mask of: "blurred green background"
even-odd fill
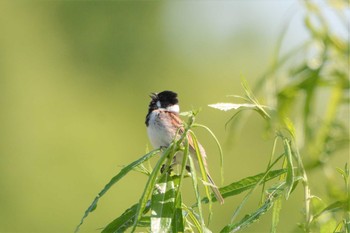
[[[98,192],[121,168],[143,155],[149,145],[144,122],[149,100],[148,93],[166,90],[178,91],[182,111],[201,108],[197,121],[210,127],[224,146],[225,166],[225,184],[263,171],[269,158],[273,139],[264,136],[264,121],[257,116],[252,116],[238,138],[229,145],[224,125],[231,115],[208,108],[208,104],[231,101],[226,95],[243,93],[240,83],[241,74],[253,84],[256,78],[266,70],[278,36],[287,21],[291,22],[284,45],[287,50],[309,36],[303,26],[303,8],[295,1],[189,1],[11,1],[1,0],[0,5],[0,130],[0,148],[1,153],[0,170],[0,232],[72,232],[90,203]],[[115,186],[100,202],[96,211],[90,215],[82,228],[82,232],[95,232],[138,201],[147,177],[133,172]],[[213,221],[211,227],[216,232],[228,223],[236,206],[241,201],[241,197],[226,200],[224,207],[215,204]],[[282,210],[288,217],[282,218],[280,224],[291,230],[301,218],[302,192],[288,201]],[[208,153],[212,176],[220,184],[219,159],[215,144],[208,134],[199,130],[198,136]],[[268,213],[260,223],[248,228],[245,232],[268,231],[270,222]],[[344,167],[345,152],[333,160],[335,166]],[[252,202],[246,207],[252,209],[258,205]],[[322,180],[316,189],[322,190]]]

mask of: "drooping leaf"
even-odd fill
[[[204,158],[199,147],[198,141],[195,135],[191,130],[190,133],[191,134],[196,153],[198,165],[199,165],[201,177],[204,182],[205,193],[207,198],[210,198],[211,194],[209,190],[209,185],[206,185],[205,183],[209,184],[207,172],[207,170],[204,164]],[[210,222],[212,214],[212,202],[213,201],[209,200],[209,221],[207,222]],[[194,172],[194,170],[191,170],[191,172]],[[200,199],[196,200],[200,202]],[[194,168],[190,167],[192,168],[190,169],[196,169]]]
[[[219,142],[219,141],[215,135],[207,126],[199,124],[193,124],[193,127],[199,127],[203,128],[208,131],[215,141],[219,150],[220,156],[220,167],[221,179],[221,183],[223,183],[224,179],[223,162],[224,164],[223,153],[220,143]]]

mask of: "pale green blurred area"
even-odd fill
[[[183,111],[202,108],[197,120],[211,128],[224,145],[225,161],[225,184],[263,171],[268,160],[273,139],[264,137],[264,122],[258,116],[252,117],[234,144],[229,147],[225,142],[228,134],[223,127],[231,114],[208,108],[208,104],[227,101],[226,94],[243,94],[239,78],[244,75],[251,83],[266,69],[277,37],[289,9],[298,7],[294,1],[270,1],[194,2],[173,1],[169,2],[147,1],[130,2],[96,1],[0,1],[0,8],[0,130],[0,150],[1,154],[0,171],[0,232],[72,232],[94,197],[121,168],[143,155],[149,144],[145,129],[144,120],[149,100],[149,93],[167,89],[178,92]],[[147,177],[138,173],[132,173],[115,186],[100,202],[96,211],[90,215],[82,228],[82,232],[95,232],[139,200]],[[236,206],[242,200],[241,196],[228,199],[223,207],[215,204],[212,228],[216,232],[228,223]],[[281,224],[291,229],[301,219],[302,195],[297,194],[281,210],[289,216],[280,220]],[[215,144],[208,134],[198,130],[199,138],[208,152],[212,176],[220,184],[219,157]],[[265,231],[269,229],[270,215],[266,215],[261,222],[246,231]],[[298,36],[291,40],[295,42],[307,36],[300,19],[294,25]],[[189,184],[188,189],[188,200],[193,200],[193,194]],[[256,208],[258,203],[250,203],[246,211]],[[340,159],[339,168],[343,166]]]

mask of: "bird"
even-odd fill
[[[177,92],[166,90],[159,93],[153,93],[150,95],[151,99],[146,117],[145,123],[147,127],[147,133],[152,146],[157,149],[167,147],[172,143],[175,138],[179,139],[184,130],[184,126],[182,121],[179,116],[180,110]],[[218,188],[215,184],[209,173],[206,157],[206,153],[202,145],[198,141],[198,147],[203,161],[205,172],[211,188],[217,200],[222,204],[224,203],[224,199],[221,194]],[[194,144],[190,135],[186,135],[189,143],[189,153],[194,162],[197,171],[199,169],[199,165]],[[173,165],[182,164],[183,153],[179,152],[175,155]],[[190,167],[186,165],[186,169],[190,172]]]

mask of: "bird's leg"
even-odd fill
[[[166,165],[167,164],[163,164],[161,167],[160,172],[163,173],[165,169]]]
[[[169,164],[168,171],[167,171],[169,175],[173,170],[173,166],[176,165],[175,158],[174,156],[173,161],[170,165]],[[166,164],[163,164],[160,170],[162,174],[164,172],[166,168]]]
[[[166,165],[167,164],[163,164],[160,170],[161,174],[162,173],[165,171]],[[169,147],[167,146],[161,146],[158,148],[162,151],[163,151]],[[172,170],[171,166],[173,165],[171,164],[168,171],[169,173],[169,175]]]
[[[174,164],[172,164],[168,167],[167,171],[169,175],[170,175],[173,170],[172,165]],[[165,173],[164,172],[167,166],[165,165],[167,164],[163,164],[160,170],[161,173]]]

